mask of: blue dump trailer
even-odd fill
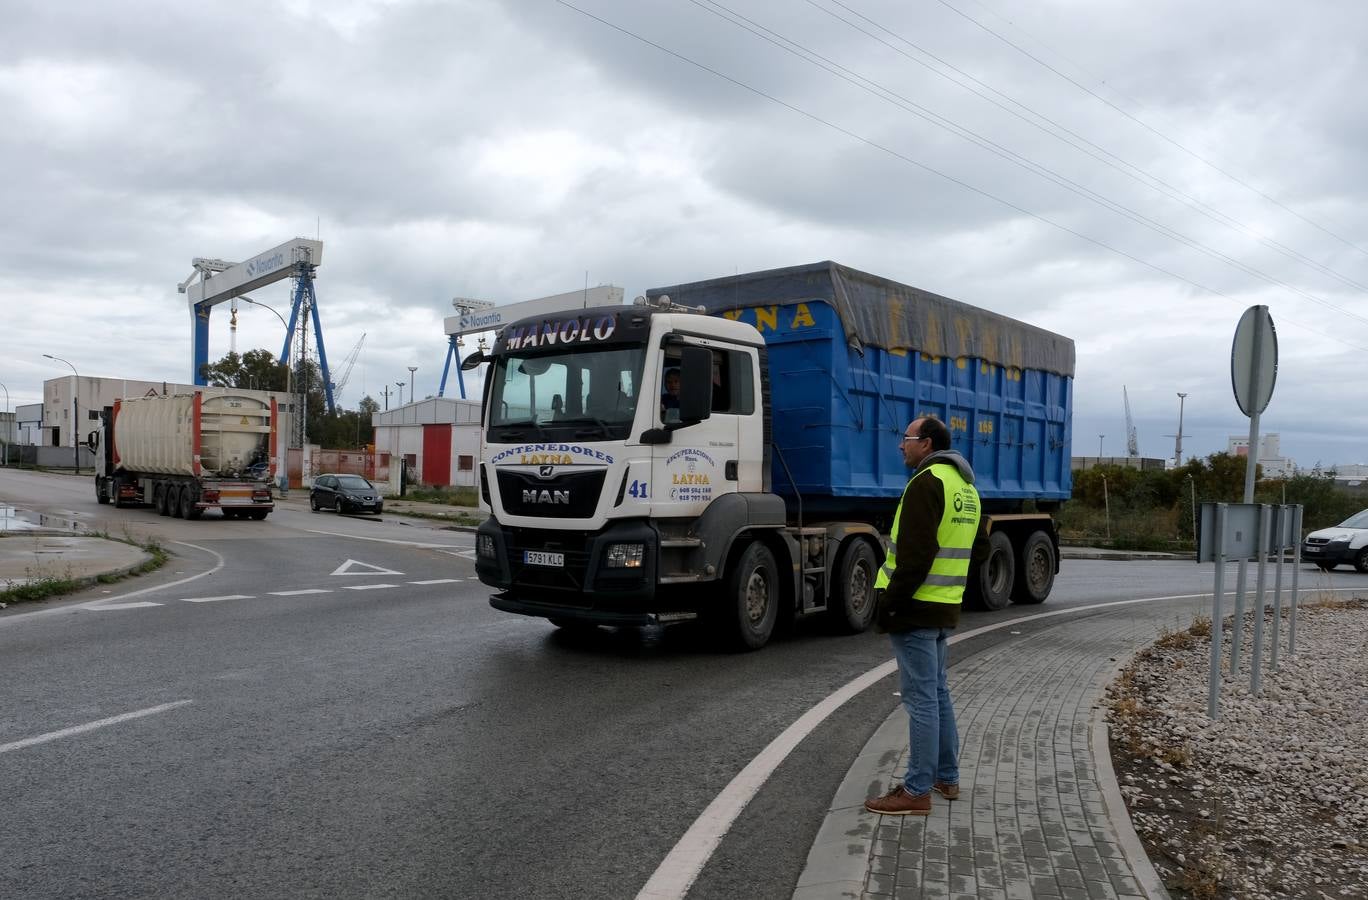
[[[950,426],[953,447],[970,461],[987,511],[1021,513],[1028,500],[1040,511],[1051,511],[1071,494],[1071,419],[1074,348],[1072,340],[1012,319],[831,262],[821,263],[654,289],[647,296],[668,296],[672,302],[754,326],[767,348],[772,418],[771,488],[807,517],[864,518],[873,510],[886,525],[908,478],[898,441],[908,423],[920,415],[933,414]]]
[[[1046,600],[1058,569],[1058,537],[1051,514],[1070,493],[1071,410],[1074,351],[1072,340],[1009,318],[830,262],[655,288],[633,305],[568,310],[517,321],[499,331],[488,359],[480,471],[482,499],[492,513],[477,533],[477,571],[498,610],[547,618],[561,627],[647,625],[705,618],[740,648],[761,647],[781,619],[824,613],[839,631],[863,631],[873,619],[873,582],[885,551],[886,533],[908,477],[898,442],[911,419],[932,413],[950,426],[953,444],[973,465],[990,527],[987,560],[971,572],[967,602],[989,608]]]

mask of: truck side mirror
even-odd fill
[[[683,347],[681,357],[680,398],[680,421],[684,424],[692,424],[709,418],[711,413],[712,391],[712,351],[701,347]]]

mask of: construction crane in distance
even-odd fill
[[[1138,446],[1138,438],[1136,429],[1134,425],[1128,399],[1128,395],[1125,387],[1123,384],[1123,396],[1125,411],[1127,443],[1127,454],[1130,459],[1135,459],[1139,457]]]
[[[339,398],[349,380],[352,371],[366,338],[366,333],[363,332],[360,338],[344,360],[341,367],[341,374],[333,387],[334,395]]]

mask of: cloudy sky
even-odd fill
[[[197,256],[243,260],[299,234],[324,240],[316,284],[329,356],[336,366],[365,333],[364,350],[341,400],[346,407],[417,370],[418,394],[435,394],[446,349],[442,325],[454,295],[511,302],[608,282],[631,297],[653,286],[830,259],[1025,320],[1076,339],[1075,454],[1125,454],[1122,388],[1127,387],[1144,456],[1172,456],[1181,390],[1186,393],[1184,455],[1212,453],[1249,428],[1232,399],[1228,359],[1235,324],[1248,305],[1268,304],[1279,334],[1280,370],[1263,426],[1299,464],[1368,462],[1368,102],[1368,4],[1350,0],[1195,3],[1176,0],[485,0],[351,0],[209,3],[101,2],[50,4],[0,0],[0,157],[6,173],[0,222],[0,377],[13,404],[38,401],[43,380],[69,371],[41,354],[71,359],[83,375],[189,380],[190,317],[176,288]],[[283,327],[267,310],[241,307],[237,348],[281,349]],[[210,358],[230,346],[226,306],[215,311]],[[288,282],[253,295],[286,312]]]

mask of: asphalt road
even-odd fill
[[[0,500],[83,520],[113,534],[156,535],[176,556],[157,574],[0,617],[0,897],[633,897],[702,810],[775,735],[832,691],[889,659],[885,637],[837,637],[808,622],[757,654],[721,654],[693,627],[574,634],[490,609],[471,562],[472,535],[387,516],[382,521],[311,513],[296,499],[263,522],[163,519],[151,511],[96,506],[89,480],[0,470]],[[744,811],[695,882],[690,898],[789,897],[830,797],[867,738],[895,705],[893,680],[888,678],[853,699],[798,746]],[[1045,609],[1211,590],[1212,568],[1187,562],[1068,562]],[[1019,609],[965,614],[965,628],[1037,611]],[[1005,629],[955,648],[957,659],[1008,637]],[[149,709],[156,711],[76,734],[61,730]],[[1175,602],[1175,626],[1189,603]]]

